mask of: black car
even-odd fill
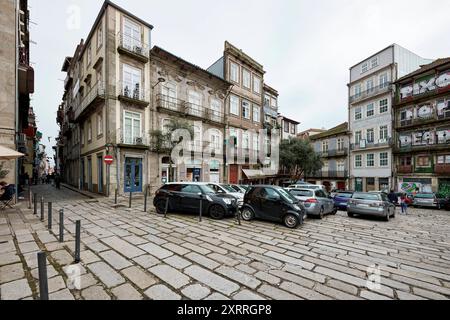
[[[165,185],[156,192],[153,203],[158,214],[164,214],[166,209],[166,205],[168,205],[168,212],[177,212],[200,213],[200,201],[202,201],[202,215],[208,215],[212,218],[218,220],[222,219],[226,216],[234,216],[238,211],[238,201],[234,196],[226,194],[218,194],[206,184],[198,183],[170,183]]]
[[[258,218],[264,220],[284,223],[289,228],[296,228],[297,226],[302,224],[306,216],[306,212],[303,206],[296,198],[283,188],[274,186],[262,186],[250,186],[244,198],[244,204],[241,210],[243,220],[248,221]]]

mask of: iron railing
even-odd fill
[[[149,57],[150,47],[140,39],[137,39],[129,35],[124,34],[123,32],[119,32],[118,34],[119,42],[119,48],[125,49],[126,50],[130,52],[147,58]]]
[[[391,82],[387,82],[385,83],[362,92],[359,94],[354,95],[350,97],[350,103],[352,103],[380,94],[389,92],[391,90],[392,84]]]
[[[144,102],[149,102],[149,96],[147,92],[142,88],[142,84],[136,83],[134,84],[122,82],[118,83],[119,96],[127,99]]]
[[[97,82],[84,97],[81,102],[75,110],[75,119],[79,119],[78,118],[84,110],[88,108],[97,98],[105,98],[105,90],[103,82]]]

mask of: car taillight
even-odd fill
[[[316,199],[309,199],[304,202],[306,203],[311,203],[309,204],[314,203],[318,203],[318,200]]]
[[[377,203],[379,202],[375,203],[371,203],[370,206],[373,207],[383,207],[383,203]]]

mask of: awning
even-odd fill
[[[246,170],[244,169],[242,170],[245,175],[248,179],[262,179],[266,177],[262,171],[260,170]]]
[[[12,160],[20,158],[25,156],[25,155],[14,150],[7,148],[3,146],[0,146],[0,160]]]

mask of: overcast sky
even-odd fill
[[[265,82],[280,92],[279,104],[281,113],[302,123],[299,129],[318,128],[330,128],[347,120],[347,86],[351,66],[393,43],[397,43],[425,58],[450,57],[450,22],[448,15],[450,8],[450,0],[433,0],[428,4],[422,0],[234,0],[174,0],[170,1],[154,0],[114,0],[117,4],[154,25],[152,45],[158,45],[187,60],[206,69],[221,56],[226,39],[262,64],[266,71]],[[31,15],[31,38],[37,43],[31,47],[31,58],[36,75],[35,93],[33,97],[33,106],[37,114],[39,130],[44,133],[44,139],[48,149],[55,144],[54,139],[57,135],[56,112],[63,93],[63,80],[66,75],[60,71],[65,57],[73,55],[76,45],[82,38],[86,38],[104,1],[98,0],[29,0]],[[79,28],[70,17],[78,9],[80,13]],[[53,138],[49,144],[47,136]]]

